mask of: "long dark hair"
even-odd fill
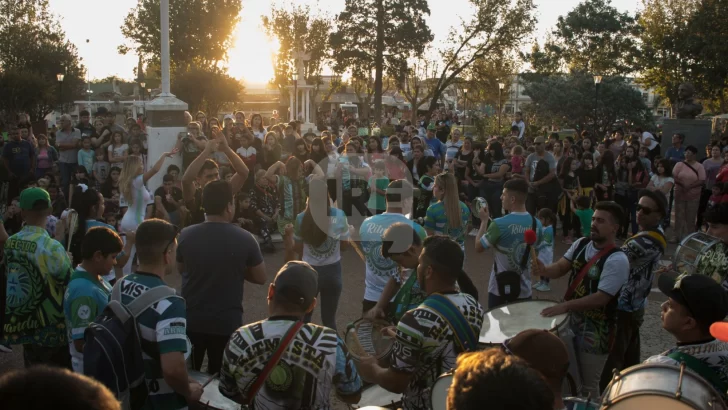
[[[313,179],[309,185],[309,196],[302,220],[301,225],[301,230],[303,242],[314,247],[318,247],[325,243],[328,238],[330,225],[330,198],[327,186],[323,181]],[[324,206],[319,202],[322,197],[326,197],[326,205]]]
[[[311,159],[318,164],[326,158],[328,157],[324,145],[323,141],[321,137],[316,137],[311,141],[310,154],[310,159]],[[317,152],[313,150],[314,145],[319,147],[319,151]]]
[[[562,179],[566,178],[571,170],[571,166],[574,160],[574,158],[570,157],[565,157],[560,170],[559,174],[559,178]]]
[[[74,235],[71,244],[70,249],[73,256],[73,262],[75,266],[81,262],[81,244],[87,230],[87,226],[86,221],[90,219],[96,219],[96,215],[91,212],[98,211],[99,197],[99,192],[92,188],[87,188],[84,192],[82,187],[77,185],[74,189],[71,207],[78,213],[78,230]]]
[[[501,143],[497,141],[493,141],[488,145],[487,150],[487,151],[494,150],[495,152],[494,156],[490,159],[494,162],[496,162],[504,159],[505,157],[503,151],[503,149]]]
[[[659,176],[660,176],[659,172],[658,171],[659,166],[662,166],[664,169],[664,173],[661,177],[672,177],[672,168],[671,163],[669,159],[664,158],[657,161],[656,160],[655,169],[655,174]]]
[[[381,141],[380,137],[374,135],[369,137],[368,136],[368,140],[375,140],[377,143],[377,150],[375,153],[382,153],[384,152],[382,145],[382,141]],[[371,151],[371,144],[367,144],[367,152],[371,154],[372,153],[374,153],[374,152]]]

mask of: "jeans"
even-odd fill
[[[218,373],[221,367],[224,350],[230,338],[230,335],[217,335],[192,332],[188,331],[187,334],[192,346],[192,362],[194,370],[200,371],[206,352],[208,359],[208,363],[207,374],[213,374]]]
[[[70,163],[58,162],[60,172],[61,182],[61,187],[67,199],[69,197],[68,188],[73,174],[78,165],[77,163]]]
[[[633,312],[617,311],[617,324],[614,342],[601,376],[600,389],[604,391],[612,379],[613,373],[613,369],[622,370],[640,363],[640,328],[644,320],[644,308]]]
[[[506,299],[498,295],[489,292],[488,295],[488,310],[492,309],[499,306],[505,305],[508,303]],[[526,298],[519,298],[518,301],[532,300],[531,296]]]
[[[339,300],[342,290],[342,272],[341,261],[329,265],[319,266],[312,266],[318,273],[318,279],[320,307],[322,324],[327,327],[337,331],[336,320],[336,316]],[[310,322],[312,317],[312,313],[308,313],[304,318],[304,322]]]
[[[493,220],[502,216],[502,204],[501,197],[503,189],[503,182],[498,182],[484,181],[480,186],[480,195],[487,201],[489,214]]]
[[[638,195],[638,190],[631,189],[633,190],[628,191],[628,209],[631,221],[632,235],[635,235],[639,232],[639,228],[637,223],[636,214],[636,206],[639,200]]]

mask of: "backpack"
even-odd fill
[[[119,280],[113,287],[109,304],[86,330],[84,335],[85,343],[83,354],[84,360],[84,374],[97,380],[111,390],[120,402],[122,410],[132,410],[141,408],[145,404],[149,392],[147,387],[137,318],[148,308],[166,298],[177,294],[173,288],[162,286],[149,289],[127,305],[121,304],[121,285],[124,280]]]

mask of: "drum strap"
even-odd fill
[[[685,365],[707,381],[712,384],[715,389],[722,394],[728,390],[728,385],[721,380],[717,373],[701,360],[691,355],[678,351],[676,351],[666,356],[680,362],[686,363]]]
[[[249,407],[252,404],[253,400],[271,372],[279,362],[282,356],[300,329],[303,325],[303,322],[299,320],[291,326],[281,341],[277,349],[273,354],[251,387],[246,396],[246,401],[245,405]]]
[[[568,301],[571,297],[576,289],[582,282],[591,267],[603,257],[613,250],[615,247],[614,243],[604,248],[591,258],[582,268],[574,279],[574,280],[567,290],[565,294],[564,299]]]
[[[445,296],[441,294],[436,293],[429,296],[423,303],[423,304],[436,312],[441,318],[445,320],[452,331],[456,339],[455,341],[461,350],[459,352],[467,352],[476,350],[478,341],[477,335],[461,311]]]

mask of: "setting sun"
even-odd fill
[[[242,17],[240,22],[236,28],[234,47],[228,52],[229,64],[229,75],[250,84],[266,84],[275,76],[273,67],[275,56],[279,46],[277,40],[268,38],[263,29],[259,17],[248,15]]]

